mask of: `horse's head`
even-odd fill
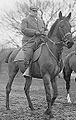
[[[55,33],[59,41],[57,42],[62,43],[62,45],[67,47],[70,48],[71,48],[74,43],[72,38],[71,27],[69,20],[70,20],[71,16],[71,12],[66,16],[68,17],[62,16],[62,12],[60,10],[59,15],[59,19],[56,20],[56,21],[51,28],[51,30],[49,32],[48,36],[50,39],[52,35],[52,37],[55,36]]]
[[[69,13],[67,17],[63,17],[61,11],[59,12],[59,16],[58,29],[58,36],[66,47],[71,48],[74,43],[72,38],[71,27],[69,20],[70,20],[71,16],[71,12]]]

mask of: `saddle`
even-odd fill
[[[38,58],[39,58],[41,54],[41,50],[44,43],[42,43],[38,49],[34,52],[33,58],[33,62],[36,62],[34,61],[38,60]],[[20,49],[17,54],[14,60],[15,61],[20,61],[24,60],[24,53],[22,49]]]

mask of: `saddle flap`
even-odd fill
[[[24,53],[22,49],[17,53],[17,54],[14,60],[14,61],[23,60],[24,60]]]
[[[34,53],[33,58],[33,62],[35,62],[40,56],[41,50],[42,46],[41,48],[42,44]]]
[[[39,48],[34,52],[33,58],[33,62],[34,62],[39,58],[41,53],[41,49],[43,44],[41,44]],[[17,53],[17,54],[14,60],[15,61],[24,60],[24,53],[22,49]]]

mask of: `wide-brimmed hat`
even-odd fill
[[[38,11],[39,8],[35,6],[30,6],[30,10],[34,11]]]

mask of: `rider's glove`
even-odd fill
[[[38,31],[36,31],[35,34],[36,36],[40,36],[42,34]]]

